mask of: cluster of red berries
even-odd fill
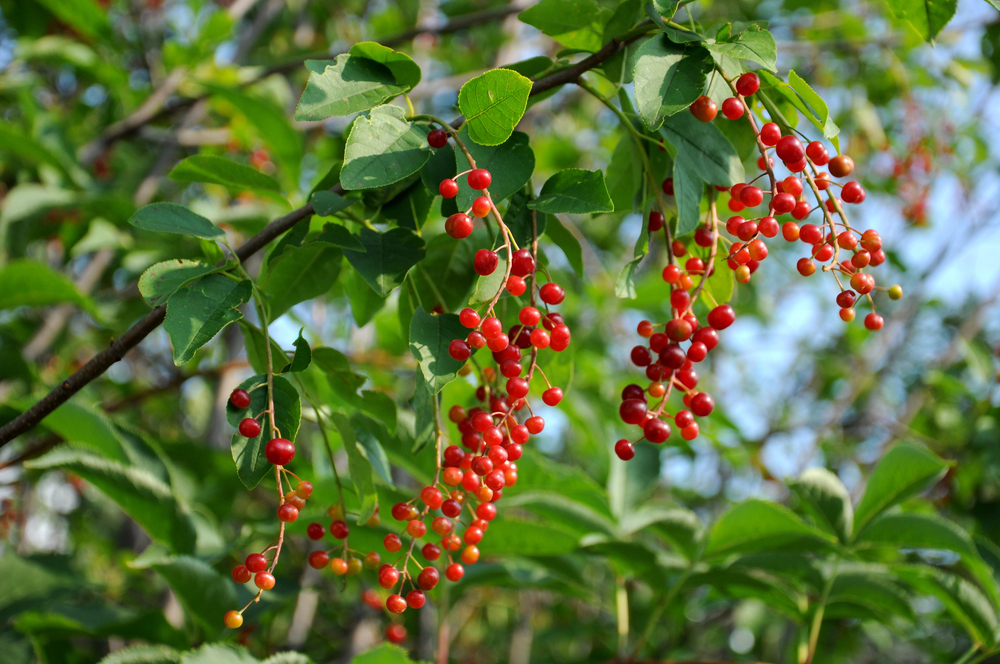
[[[730,216],[724,230],[736,240],[722,238],[713,204],[709,217],[693,232],[693,247],[679,240],[670,241],[670,259],[661,276],[671,287],[670,304],[673,318],[660,326],[642,320],[637,331],[649,344],[634,346],[630,360],[644,369],[651,384],[645,389],[632,383],[623,390],[620,416],[624,422],[642,427],[644,439],[657,444],[667,441],[672,431],[666,419],[672,418],[686,441],[700,434],[694,418],[708,416],[715,407],[711,395],[696,390],[698,375],[694,368],[719,342],[719,332],[734,323],[735,311],[727,304],[716,304],[708,313],[704,326],[694,312],[694,305],[702,293],[705,282],[714,272],[720,242],[728,247],[725,261],[739,283],[748,283],[761,262],[769,255],[764,239],[781,235],[788,242],[802,241],[810,247],[809,255],[799,260],[796,268],[805,277],[817,272],[817,263],[830,263],[821,269],[834,275],[841,289],[836,299],[842,320],[849,322],[855,318],[854,306],[859,296],[867,296],[874,310],[864,318],[869,331],[883,328],[883,318],[875,312],[870,294],[877,288],[874,278],[863,270],[882,264],[886,259],[880,235],[872,229],[860,233],[850,226],[841,203],[859,204],[867,198],[864,188],[855,180],[842,185],[840,196],[821,202],[820,193],[840,184],[831,179],[848,177],[854,170],[853,160],[845,154],[831,158],[826,147],[816,140],[806,145],[795,135],[782,135],[778,125],[769,121],[758,130],[745,98],[759,91],[759,77],[748,72],[731,84],[736,95],[723,103],[723,116],[734,121],[746,115],[756,135],[761,154],[757,165],[773,186],[768,192],[754,185],[754,181],[716,189],[730,194],[729,209],[735,213],[764,204],[765,195],[771,195],[766,215]],[[711,122],[717,114],[715,102],[703,95],[689,109],[700,121]],[[682,390],[685,409],[671,415],[664,410],[672,389]],[[625,461],[634,457],[634,444],[625,438],[615,443],[616,454]],[[648,229],[653,232],[663,229],[666,221],[661,211],[650,211]],[[791,173],[782,180],[775,177],[771,149]],[[797,224],[818,210],[825,216],[821,224]],[[674,182],[668,177],[661,186],[665,195],[674,196]],[[902,297],[901,286],[885,287],[891,300]],[[803,195],[808,185],[818,202],[814,208]],[[780,223],[775,217],[790,214],[795,221]],[[656,407],[649,407],[648,398],[662,399]],[[675,261],[689,252],[693,254],[681,265]],[[849,258],[840,260],[841,251],[852,252]],[[843,276],[850,288],[840,283]]]
[[[278,437],[270,440],[265,446],[265,457],[272,464],[278,466],[284,466],[291,462],[295,455],[295,447],[292,441]],[[262,428],[258,419],[266,413],[262,413],[252,417],[245,418],[238,424],[238,430],[241,435],[247,438],[255,438],[260,435]],[[251,399],[249,393],[242,389],[236,389],[231,393],[230,400],[231,405],[238,409],[242,410],[250,407]],[[286,521],[295,521],[294,517]]]

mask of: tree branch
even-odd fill
[[[44,418],[86,385],[96,379],[153,331],[164,321],[166,305],[160,305],[135,324],[105,349],[96,355],[29,409],[0,428],[0,448],[21,434],[32,429]],[[611,41],[597,52],[576,64],[535,81],[529,95],[536,95],[567,83],[572,83],[583,73],[599,65],[623,48],[647,32],[651,23],[646,22],[623,37]],[[235,253],[242,263],[299,222],[312,216],[314,212],[311,202],[273,221],[239,248]],[[341,194],[346,193],[339,183],[331,190]]]

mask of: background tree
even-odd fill
[[[335,2],[328,0],[0,0],[0,334],[1,650],[9,662],[593,661],[988,662],[998,646],[998,347],[995,106],[1000,30],[996,10],[985,3],[695,3],[552,0],[520,5],[482,2]],[[654,209],[692,254],[708,254],[691,232],[719,217],[712,251],[730,251],[724,227],[734,194],[690,165],[678,135],[753,179],[759,154],[745,119],[723,118],[743,68],[760,74],[761,92],[745,95],[748,111],[851,155],[868,200],[849,209],[853,226],[878,230],[887,261],[875,271],[879,286],[902,285],[903,299],[875,298],[886,325],[878,334],[839,320],[830,274],[803,279],[795,269],[807,246],[777,238],[753,279],[732,289],[736,319],[698,372],[717,405],[689,441],[677,421],[664,445],[637,442],[630,462],[615,456],[615,440],[638,436],[616,413],[626,384],[647,381],[629,359],[639,323],[673,317],[662,269],[680,253],[649,227]],[[514,241],[531,257],[523,305],[559,300],[536,289],[551,279],[567,292],[558,306],[573,341],[525,354],[531,405],[546,427],[528,442],[465,575],[427,592],[427,606],[392,615],[377,571],[336,575],[371,551],[392,563],[395,503],[435,504],[420,488],[448,472],[435,463],[435,449],[463,441],[451,408],[472,406],[491,359],[480,349],[465,370],[447,343],[468,334],[456,313],[494,300],[507,329],[522,312],[504,291]],[[461,240],[465,221],[444,222],[476,199],[460,171],[474,158],[492,172],[490,217]],[[233,582],[248,554],[278,546],[273,591]],[[262,457],[273,429],[296,443],[289,476]],[[712,124],[695,123],[686,107],[705,93],[721,111]],[[712,298],[743,280],[719,257]],[[255,599],[236,631],[223,629],[223,615]],[[564,391],[556,407],[541,404],[548,382]],[[453,176],[458,196],[445,198],[439,182]],[[431,135],[465,119],[457,135]],[[702,323],[715,302],[694,309]]]

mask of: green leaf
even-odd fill
[[[409,332],[410,348],[416,360],[432,394],[437,394],[448,383],[455,379],[458,371],[465,363],[453,359],[448,352],[449,343],[456,339],[465,339],[469,332],[460,322],[457,314],[428,314],[422,307],[418,307],[413,315]]]
[[[405,110],[395,105],[383,105],[372,109],[368,117],[360,116],[354,122],[346,144],[344,165],[341,174],[341,184],[345,190],[367,189],[385,186],[399,181],[420,170],[431,154],[427,141],[428,130],[426,126],[412,123],[407,120]]]
[[[873,567],[866,567],[842,564],[832,585],[824,618],[868,618],[875,615],[880,622],[893,615],[899,615],[911,620],[915,617],[909,598],[899,584],[897,579],[884,569]]]
[[[224,576],[199,559],[189,556],[169,556],[161,554],[154,549],[146,551],[128,565],[134,569],[152,569],[167,581],[189,618],[201,624],[208,634],[217,634],[224,629],[222,618],[228,610],[234,609],[239,602],[236,585],[228,576]]]
[[[410,90],[411,86],[405,82],[397,81],[389,67],[364,57],[344,54],[331,61],[306,60],[305,66],[311,73],[295,111],[295,121],[316,121],[338,116],[345,116],[370,109]]]
[[[239,321],[239,325],[244,336],[245,348],[248,361],[252,369],[258,373],[265,374],[267,365],[266,358],[266,347],[263,333],[260,328],[250,323],[244,319]],[[279,367],[285,356],[284,350],[273,338],[269,337],[271,348],[272,358],[277,358],[274,365]]]
[[[56,468],[71,471],[93,485],[112,500],[144,529],[152,539],[162,542],[176,552],[187,553],[194,551],[196,535],[188,510],[174,496],[169,486],[145,470],[102,458],[83,450],[63,448],[54,450],[39,458],[26,462],[26,467],[42,470]]]
[[[74,283],[62,274],[53,270],[47,265],[41,262],[29,259],[14,259],[0,269],[0,311],[20,306],[29,306],[36,307],[59,303],[72,303],[81,305],[89,311],[95,311],[93,303],[87,298],[79,293]]]
[[[567,229],[557,217],[552,216],[547,223],[546,232],[546,236],[554,242],[565,254],[570,264],[578,276],[583,277],[584,269],[582,255],[582,249],[579,241],[576,236]]]
[[[312,351],[313,364],[326,374],[332,389],[340,395],[356,395],[357,389],[367,381],[365,377],[352,371],[349,359],[341,352],[329,347],[317,347]]]
[[[250,439],[244,437],[236,430],[231,441],[231,450],[241,482],[249,489],[253,489],[274,467],[265,457],[264,449],[268,441],[277,436],[277,432],[271,432],[270,418],[265,415],[258,418],[261,425],[261,432],[257,437]],[[301,407],[299,392],[285,377],[275,376],[273,380],[274,392],[275,423],[282,437],[294,442],[300,425]],[[244,381],[238,387],[249,392],[252,401],[246,409],[237,409],[227,401],[226,413],[227,421],[235,430],[243,419],[258,416],[268,407],[266,374],[258,374]]]
[[[511,70],[505,69],[493,69],[466,82],[459,92],[459,108],[466,118],[465,128],[470,138],[476,143],[487,146],[499,145],[508,140],[526,110],[528,97],[532,86],[531,80]]]
[[[330,415],[341,436],[348,459],[348,465],[352,482],[361,505],[359,510],[358,523],[365,523],[374,513],[379,500],[372,477],[372,466],[359,449],[353,428],[349,420],[342,414],[335,412]]]
[[[957,6],[957,0],[887,0],[888,7],[897,18],[908,23],[925,41],[932,41],[951,19],[955,14]]]
[[[466,302],[470,291],[477,278],[474,268],[474,256],[481,239],[484,244],[486,240],[486,233],[477,229],[470,238],[458,240],[443,233],[432,238],[428,243],[426,257],[412,270],[410,284],[418,291],[418,300],[431,309],[439,303],[446,311],[458,311]]]
[[[319,216],[333,216],[357,202],[357,199],[348,199],[334,192],[324,190],[314,193],[311,200],[315,213]]]
[[[809,468],[788,484],[798,494],[806,511],[812,518],[816,525],[834,535],[844,543],[849,542],[853,528],[854,513],[850,496],[846,488],[837,476],[823,468]]]
[[[411,89],[417,86],[421,80],[422,74],[420,67],[410,56],[375,42],[361,42],[352,46],[349,53],[352,57],[358,57],[377,62],[387,68],[393,76],[397,84],[407,86]]]
[[[476,282],[475,289],[469,300],[469,304],[474,306],[491,300],[502,287],[504,283],[504,278],[506,273],[507,261],[506,257],[501,254],[498,257],[498,264],[494,272],[489,275],[483,276],[479,276]]]
[[[802,79],[793,71],[789,71],[789,83],[785,83],[775,76],[764,71],[760,72],[762,83],[774,90],[810,121],[813,125],[823,133],[824,137],[832,140],[835,146],[839,146],[839,128],[833,121],[825,101]]]
[[[659,15],[667,19],[671,19],[676,12],[680,3],[680,0],[653,0],[653,5]]]
[[[892,568],[899,578],[918,591],[936,597],[941,602],[956,621],[967,631],[974,642],[993,646],[996,642],[998,622],[996,611],[989,601],[975,586],[958,576],[923,565],[902,565]]]
[[[185,207],[174,203],[162,202],[148,205],[140,209],[129,219],[129,223],[141,229],[152,231],[186,235],[209,240],[222,240],[226,237],[224,231],[213,224],[207,219],[191,211]]]
[[[518,247],[526,247],[531,245],[533,233],[540,237],[545,233],[547,224],[547,217],[544,213],[529,209],[527,204],[531,200],[523,191],[515,193],[511,198],[510,204],[502,217]]]
[[[536,28],[568,48],[593,52],[599,50],[603,45],[604,26],[611,17],[611,13],[599,6],[596,0],[543,0],[518,14],[519,20]]]
[[[365,248],[365,253],[348,250],[344,252],[349,262],[361,275],[377,294],[384,298],[402,283],[407,271],[426,256],[424,241],[411,230],[403,228],[393,228],[383,234],[367,228],[362,228],[359,240]]]
[[[427,445],[435,441],[437,425],[435,411],[435,401],[438,397],[431,393],[423,376],[422,372],[416,372],[414,382],[414,393],[410,400],[409,404],[415,415],[413,454],[417,454]]]
[[[88,449],[108,459],[128,463],[129,457],[124,450],[121,437],[107,415],[100,411],[72,400],[64,403],[42,420],[41,426],[65,439],[66,443]],[[7,403],[26,410],[35,402],[27,399]]]
[[[100,660],[99,664],[182,664],[182,654],[172,648],[160,645],[141,645],[126,648],[113,652]]]
[[[944,519],[918,514],[884,514],[869,523],[859,534],[856,541],[858,547],[891,547],[895,549],[921,549],[948,550],[957,553],[965,565],[973,574],[981,587],[990,598],[994,605],[1000,605],[1000,595],[990,567],[981,558],[971,537],[959,526]]]
[[[492,199],[497,203],[521,190],[530,179],[535,165],[535,156],[529,145],[529,137],[524,132],[515,132],[499,146],[482,146],[468,140],[467,127],[462,128],[460,136],[476,163],[477,167],[488,170],[493,177],[489,189]],[[466,176],[457,179],[460,191],[454,200],[458,207],[464,210],[471,206],[474,199],[481,194],[468,186]],[[460,149],[456,154],[456,166],[457,172],[465,171],[471,167],[465,154]]]
[[[262,662],[261,664],[313,664],[313,660],[301,653],[292,651],[287,651],[273,655]]]
[[[407,652],[398,646],[387,644],[381,644],[366,652],[358,655],[351,659],[350,664],[412,664],[412,660],[408,656]]]
[[[251,283],[247,280],[238,283],[221,275],[209,275],[194,283],[179,289],[168,300],[164,327],[170,338],[174,352],[174,363],[179,366],[191,360],[199,349],[213,338],[227,325],[242,318],[242,314],[237,307],[250,300],[252,293]]]
[[[626,135],[619,140],[612,154],[605,179],[608,191],[616,212],[623,213],[636,210],[636,200],[637,192],[642,188],[643,166],[640,155],[631,136]]]
[[[223,185],[232,189],[253,191],[260,190],[280,192],[280,186],[275,179],[251,167],[214,155],[203,155],[199,154],[186,158],[175,166],[169,174],[170,179],[182,182],[205,182]]]
[[[295,350],[292,360],[279,373],[294,372],[300,372],[306,370],[309,366],[311,362],[311,349],[308,342],[302,335],[303,329],[300,329],[299,335],[293,343]]]
[[[742,60],[754,61],[772,72],[777,71],[776,59],[777,55],[777,47],[774,39],[770,32],[757,24],[752,24],[743,30],[733,35],[724,41],[719,41],[709,46],[711,50]]]
[[[343,249],[349,249],[353,251],[364,253],[366,250],[357,237],[350,233],[350,231],[342,225],[334,223],[328,223],[324,225],[322,232],[311,240],[308,244],[319,243],[325,243]]]
[[[713,69],[712,59],[708,51],[700,45],[678,46],[662,35],[656,35],[644,43],[637,51],[633,74],[637,107],[643,123],[651,130],[659,128],[665,118],[685,109],[703,93],[707,76]]]
[[[679,153],[673,164],[673,175],[675,203],[677,207],[677,217],[674,232],[677,237],[682,237],[694,232],[699,226],[701,219],[701,210],[700,206],[704,191],[704,184],[689,156],[685,153]]]
[[[258,664],[258,660],[251,655],[245,648],[230,645],[211,644],[203,646],[195,651],[189,651],[183,655],[182,664]]]
[[[953,463],[940,458],[925,448],[911,443],[900,443],[887,452],[874,470],[868,482],[866,490],[855,512],[854,529],[855,535],[863,530],[869,521],[891,507],[920,492],[940,479]]]
[[[323,242],[313,242],[299,247],[291,246],[285,249],[273,264],[269,265],[270,272],[262,289],[267,299],[270,311],[270,320],[275,320],[297,304],[323,295],[332,288],[340,273],[343,252],[330,244]]]
[[[689,510],[678,508],[665,509],[654,507],[641,507],[624,515],[618,525],[624,534],[631,534],[641,531],[648,532],[668,541],[672,547],[689,559],[694,559],[703,533],[702,525],[697,515]]]
[[[362,390],[359,409],[371,415],[376,422],[391,434],[395,432],[398,418],[396,401],[387,393],[377,390]],[[387,483],[391,484],[391,480]]]
[[[621,299],[637,299],[637,293],[634,280],[636,271],[638,266],[645,254],[641,254],[629,262],[623,267],[616,281],[615,292],[616,296]]]
[[[676,159],[682,159],[706,184],[730,186],[745,179],[745,172],[739,155],[727,137],[712,123],[702,123],[689,113],[679,113],[665,119],[660,132],[676,151]]]
[[[480,546],[483,555],[533,555],[542,556],[563,555],[573,552],[578,547],[579,537],[551,523],[540,523],[510,518],[498,518],[490,523],[490,530],[493,536],[489,538],[484,538]]]
[[[67,25],[90,37],[110,42],[114,40],[107,13],[93,0],[37,0],[38,3]]]
[[[218,269],[214,266],[198,261],[183,259],[175,259],[154,264],[142,273],[139,279],[138,284],[139,291],[150,306],[155,307],[165,303],[175,291]]]
[[[343,285],[349,299],[352,315],[358,327],[363,327],[384,307],[386,300],[372,289],[357,270],[349,270],[345,276]]]
[[[357,443],[368,461],[372,468],[384,483],[392,489],[394,485],[391,476],[391,469],[387,455],[379,441],[380,437],[387,438],[388,432],[380,423],[356,412],[351,418],[351,421]],[[377,408],[385,405],[375,398],[371,401]],[[393,418],[395,418],[395,404],[393,404]],[[368,394],[381,394],[368,392]]]
[[[705,552],[705,557],[717,557],[733,553],[746,553],[771,550],[786,550],[799,545],[806,544],[811,547],[831,541],[832,537],[823,532],[808,525],[788,509],[780,505],[759,500],[749,500],[734,506],[721,516],[712,529]]]
[[[614,208],[604,180],[603,172],[599,170],[590,171],[572,168],[557,172],[546,181],[538,197],[528,203],[528,207],[551,214],[560,213],[587,214],[613,212]]]

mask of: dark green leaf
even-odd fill
[[[252,294],[250,281],[236,282],[221,275],[209,275],[194,283],[179,289],[168,300],[164,328],[170,338],[174,352],[174,362],[179,366],[191,360],[198,349],[207,343],[227,325],[242,318],[242,314],[237,307],[248,301]]]
[[[296,304],[323,295],[331,289],[340,274],[342,251],[331,244],[324,242],[312,242],[299,247],[288,247],[269,268],[270,272],[262,289],[267,298],[272,322]]]
[[[924,447],[905,442],[896,445],[886,453],[874,470],[868,482],[866,490],[855,512],[854,529],[855,535],[863,530],[868,522],[892,506],[920,492],[941,478],[953,463],[941,459]]]
[[[702,123],[689,113],[679,113],[665,119],[661,133],[676,150],[676,159],[683,159],[700,178],[708,184],[730,186],[745,179],[745,172],[739,155],[727,137],[712,123]]]
[[[80,294],[73,282],[63,275],[53,270],[46,264],[30,259],[15,259],[0,268],[0,310],[8,309],[20,306],[29,306],[36,307],[64,302],[82,305],[90,311],[94,310],[92,301]]]
[[[804,543],[812,547],[832,541],[833,537],[807,524],[788,509],[780,505],[759,500],[749,500],[734,506],[722,515],[711,530],[705,553],[705,557],[717,557],[733,553],[746,553],[771,550],[785,550]]]
[[[448,383],[455,379],[458,371],[465,363],[453,359],[448,352],[449,343],[456,339],[465,339],[469,332],[460,322],[457,314],[429,314],[419,306],[413,314],[409,335],[410,348],[432,393],[437,394]]]
[[[161,202],[148,205],[140,209],[129,219],[130,223],[139,228],[152,231],[186,235],[211,240],[220,240],[225,238],[225,232],[207,219],[189,210],[185,207],[174,203]]]
[[[175,551],[183,553],[193,552],[195,545],[196,533],[188,511],[174,496],[169,486],[145,470],[127,466],[97,456],[83,450],[63,448],[55,450],[39,458],[25,463],[26,467],[41,469],[59,468],[75,473],[93,485],[112,500],[150,535],[152,539],[162,542]]]
[[[565,169],[554,174],[544,184],[538,198],[528,203],[528,207],[548,213],[569,213],[580,214],[613,212],[614,207],[607,190],[602,170],[591,171],[580,169]]]
[[[261,433],[252,440],[241,436],[238,431],[232,436],[231,449],[240,479],[248,489],[254,488],[274,467],[265,457],[264,448],[268,442],[278,434],[271,431],[270,418],[265,415],[258,418],[261,425]],[[275,423],[282,437],[294,442],[299,428],[301,413],[300,396],[294,386],[285,377],[277,376],[273,378],[274,392]],[[239,387],[248,391],[252,401],[246,409],[237,409],[227,401],[226,416],[230,425],[236,430],[243,419],[257,416],[268,408],[266,375],[258,374],[241,383]]]
[[[349,270],[345,275],[343,287],[347,292],[351,307],[351,312],[356,324],[361,328],[365,325],[384,307],[386,300],[372,289],[357,270]]]
[[[565,254],[570,264],[578,276],[583,277],[584,269],[582,255],[582,249],[579,240],[572,232],[568,230],[556,216],[552,216],[547,223],[546,232],[546,236],[554,242]]]
[[[417,86],[421,79],[422,73],[418,64],[409,56],[375,42],[361,42],[352,46],[349,53],[353,57],[360,57],[377,62],[385,66],[392,74],[397,84],[406,86],[411,89]]]
[[[233,609],[239,601],[236,587],[232,580],[218,572],[201,560],[188,556],[175,556],[157,555],[156,551],[148,550],[128,565],[136,569],[152,569],[166,580],[177,597],[188,616],[201,624],[208,634],[217,634],[224,629],[221,618],[228,610]]]
[[[380,437],[384,438],[388,436],[386,429],[378,422],[357,412],[350,419],[353,428],[356,441],[372,468],[387,486],[394,487],[391,475],[391,469],[387,455],[379,441]],[[394,402],[391,407],[395,408]]]
[[[489,190],[492,198],[496,204],[523,188],[530,179],[535,165],[535,156],[528,144],[529,138],[522,132],[514,132],[507,141],[498,146],[487,147],[468,141],[467,130],[464,126],[459,136],[465,143],[478,168],[487,169],[492,175],[492,180]],[[458,207],[464,210],[471,206],[473,200],[482,193],[469,188],[466,176],[457,179],[460,191],[454,200]],[[471,167],[465,154],[460,149],[456,154],[456,168],[459,173]]]
[[[205,182],[223,185],[232,189],[253,191],[260,190],[279,192],[281,187],[276,180],[251,167],[218,156],[199,154],[186,158],[175,166],[169,174],[170,179],[183,182]]]
[[[139,291],[150,306],[155,307],[165,303],[174,292],[196,280],[216,270],[215,267],[202,262],[184,259],[175,259],[154,264],[141,275],[138,284]],[[0,273],[0,280],[2,280],[2,273]]]
[[[356,252],[367,252],[363,244],[345,227],[335,223],[328,223],[324,225],[322,232],[311,240],[308,244],[317,243],[325,243],[343,249],[349,249]]]
[[[569,48],[592,52],[601,49],[604,24],[611,18],[611,13],[599,6],[596,0],[542,0],[519,14],[518,18],[523,22],[534,27]]]
[[[541,237],[545,232],[547,223],[546,214],[529,209],[527,204],[530,200],[528,196],[521,192],[517,192],[511,198],[510,204],[502,217],[518,247],[526,247],[530,246],[534,236]]]
[[[932,41],[951,19],[954,15],[957,7],[957,0],[888,0],[887,4],[894,15],[899,19],[907,22],[925,41]]]
[[[431,156],[420,170],[421,180],[428,191],[435,195],[439,194],[440,183],[445,179],[453,178],[456,173],[456,150],[450,142],[443,147],[434,149]]]
[[[401,228],[393,228],[383,234],[363,227],[359,239],[366,249],[365,253],[348,250],[344,252],[349,262],[381,297],[387,297],[390,292],[401,284],[410,268],[424,258],[426,252],[423,240],[409,229]]]
[[[527,102],[532,85],[531,80],[511,70],[505,69],[493,69],[466,82],[462,87],[459,94],[459,108],[466,118],[464,129],[475,143],[487,146],[499,145],[508,140],[526,110]]]
[[[677,209],[676,225],[673,227],[676,237],[683,237],[695,231],[701,222],[701,210],[700,206],[704,191],[704,184],[689,156],[685,153],[679,153],[673,164],[673,178],[675,202]]]
[[[306,370],[311,362],[311,349],[307,340],[302,335],[303,330],[301,328],[299,334],[294,343],[295,351],[291,362],[282,369],[280,373],[291,372],[300,372]]]
[[[356,199],[348,199],[334,192],[323,190],[314,193],[311,200],[315,213],[320,216],[333,216],[357,202]]]
[[[709,52],[703,47],[696,45],[682,47],[673,43],[664,36],[657,35],[645,42],[637,51],[633,75],[638,110],[643,122],[649,129],[654,130],[661,126],[665,118],[685,109],[703,93],[707,74],[712,71],[713,65]]]
[[[849,542],[853,528],[854,514],[850,496],[846,488],[837,476],[822,468],[809,468],[788,484],[803,501],[803,506],[816,525],[834,535],[844,543]]]
[[[422,372],[416,372],[414,393],[409,402],[415,416],[413,454],[417,453],[436,439],[437,422],[435,420],[435,400],[439,398],[431,393],[423,376]]]
[[[384,105],[373,108],[368,117],[360,116],[355,121],[347,141],[344,165],[341,174],[341,184],[346,190],[367,189],[381,187],[397,182],[418,171],[430,157],[431,152],[427,142],[428,130],[426,126],[408,122],[403,108],[392,105]]]
[[[613,203],[615,211],[621,213],[632,212],[636,211],[636,194],[642,188],[643,174],[641,157],[631,136],[626,135],[619,140],[613,152],[607,169],[606,182],[609,195]]]
[[[364,524],[374,513],[379,500],[372,476],[372,466],[359,449],[353,428],[349,420],[344,415],[335,412],[330,415],[341,437],[348,459],[348,465],[351,477],[356,493],[361,502],[357,523]]]

